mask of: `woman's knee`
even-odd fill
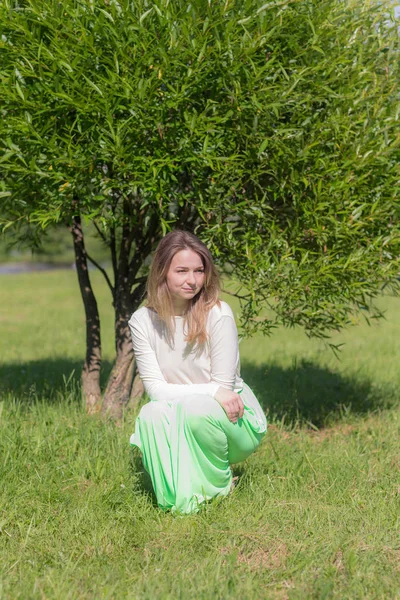
[[[218,419],[220,416],[221,408],[215,399],[204,395],[194,395],[183,399],[180,403],[180,410],[184,413],[186,422],[193,434],[202,433],[207,426],[214,426],[218,424]]]
[[[260,434],[253,431],[248,428],[243,428],[240,435],[228,436],[228,446],[229,462],[232,464],[240,462],[246,459],[256,450],[260,443],[264,434]]]
[[[150,401],[141,408],[140,412],[138,417],[142,423],[152,423],[157,422],[165,418],[166,412],[166,407],[163,403],[155,401]]]

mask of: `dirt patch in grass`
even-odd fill
[[[238,563],[247,565],[251,569],[259,570],[260,569],[277,569],[283,566],[288,555],[287,545],[281,544],[276,547],[267,550],[259,548],[249,553],[247,553],[240,551],[237,559]]]
[[[335,558],[334,556],[333,564],[337,570],[337,571],[341,572],[343,571],[345,567],[344,568],[343,554],[341,550],[339,549],[336,553]]]
[[[278,426],[273,424],[268,424],[268,432],[290,444],[296,441],[298,437],[305,434],[310,439],[314,442],[319,443],[333,438],[337,436],[341,436],[346,437],[358,432],[368,432],[369,429],[376,431],[376,415],[371,415],[361,420],[361,418],[356,424],[341,422],[329,427],[313,428],[301,428],[290,430],[285,430]]]
[[[275,435],[286,442],[293,442],[297,439],[299,435],[306,434],[309,438],[318,443],[338,435],[345,436],[351,435],[355,431],[360,428],[353,425],[344,423],[340,423],[332,427],[328,427],[319,429],[300,429],[292,431],[286,431],[274,425],[268,425],[268,432]]]
[[[310,431],[309,434],[312,440],[316,442],[322,442],[335,436],[348,436],[358,429],[354,425],[348,424],[342,423],[329,428],[322,429],[318,431]]]
[[[246,550],[242,549],[238,551],[236,559],[238,564],[245,565],[251,570],[257,571],[261,569],[276,569],[280,568],[284,565],[289,554],[286,544],[281,543],[276,546],[268,549],[263,548],[259,548],[251,550]],[[220,550],[224,554],[231,554],[233,548],[225,547]]]

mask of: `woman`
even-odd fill
[[[266,431],[265,415],[253,393],[240,377],[237,331],[232,311],[226,303],[219,300],[219,280],[210,252],[194,234],[177,230],[166,235],[157,247],[147,283],[147,304],[134,313],[129,322],[138,369],[150,401],[140,411],[130,443],[141,450],[144,466],[150,475],[159,506],[163,509],[181,513],[195,513],[202,501],[218,496],[225,496],[230,492],[232,481],[230,465],[246,459],[257,447]]]

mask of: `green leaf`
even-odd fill
[[[141,15],[139,19],[139,22],[141,25],[146,18],[148,16],[153,12],[154,8],[153,6],[152,8],[151,8]]]
[[[25,100],[25,97],[21,87],[17,79],[15,82],[15,86],[17,91],[19,95],[22,99],[23,100]]]

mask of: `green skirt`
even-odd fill
[[[245,460],[258,446],[266,430],[266,421],[259,414],[256,418],[254,408],[246,404],[246,396],[251,390],[246,385],[242,395],[245,407],[243,418],[236,423],[230,422],[225,412],[218,402],[209,396],[201,395],[191,395],[171,402],[151,401],[142,407],[136,422],[135,432],[131,437],[131,445],[136,446],[141,450],[143,463],[151,478],[158,504],[162,509],[184,514],[197,512],[201,503],[212,498],[229,494],[233,476],[229,465]],[[251,403],[254,407],[254,394]]]

